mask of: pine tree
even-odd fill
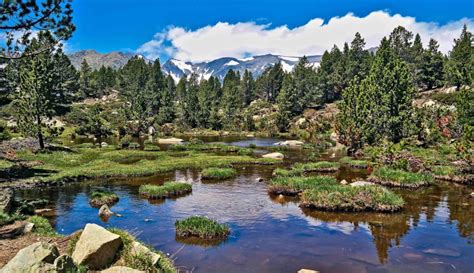
[[[79,89],[79,77],[78,73],[72,64],[70,60],[63,52],[61,48],[58,48],[53,56],[54,68],[54,82],[56,83],[55,94],[54,98],[56,101],[56,105],[62,105],[71,103],[72,101],[76,99],[76,96]]]
[[[392,32],[389,37],[389,41],[391,49],[403,60],[408,63],[413,63],[413,56],[412,45],[413,33],[408,30],[402,26],[397,26]]]
[[[330,52],[325,51],[322,57],[318,71],[318,87],[323,94],[323,102],[331,102],[339,98],[344,87],[344,83],[345,71],[344,72],[345,62],[346,58],[345,58],[339,48],[335,45]]]
[[[245,71],[242,80],[241,85],[243,96],[243,102],[245,106],[248,106],[253,101],[255,96],[255,92],[254,87],[255,89],[255,84],[252,73],[250,71],[246,70]]]
[[[411,48],[411,61],[410,65],[413,72],[413,76],[416,83],[418,87],[422,88],[421,77],[421,73],[423,62],[424,51],[420,35],[416,34],[413,44]]]
[[[442,86],[444,79],[444,59],[442,53],[438,50],[439,46],[436,40],[430,38],[428,49],[423,52],[422,59],[420,67],[419,76],[419,86],[423,88],[428,90],[433,88]]]
[[[80,93],[80,97],[83,98],[93,97],[94,95],[94,88],[92,85],[92,70],[85,58],[82,62],[81,65],[79,83]]]
[[[259,78],[257,82],[258,90],[259,97],[268,101],[275,104],[279,92],[280,92],[285,74],[282,68],[281,63],[277,63],[274,65],[266,68],[265,70]]]
[[[186,81],[186,86],[184,95],[182,93],[183,99],[181,104],[182,112],[182,117],[185,123],[190,127],[194,128],[198,126],[198,114],[199,110],[198,93],[199,87],[198,80],[198,76],[193,73],[190,77],[188,81]],[[182,92],[182,90],[179,91]]]
[[[277,126],[280,131],[287,131],[290,120],[293,115],[292,110],[299,107],[299,103],[297,100],[297,96],[298,90],[296,89],[296,85],[292,75],[288,74],[289,75],[285,75],[282,88],[277,99],[278,105],[278,113],[276,121]]]
[[[207,80],[203,79],[199,85],[198,93],[197,98],[198,96],[199,111],[197,114],[197,123],[199,127],[204,128],[210,128],[210,119],[211,115],[212,107],[215,102],[212,87],[213,83],[214,85],[213,79]]]
[[[474,76],[474,58],[473,35],[467,30],[467,26],[464,25],[462,32],[459,38],[454,40],[454,45],[452,50],[449,54],[448,61],[446,65],[446,74],[448,83],[452,84],[456,86],[458,91],[462,85],[470,85]]]
[[[366,44],[360,33],[357,32],[354,38],[351,43],[350,47],[349,56],[348,66],[349,72],[349,82],[353,80],[356,76],[357,78],[362,79],[366,77],[368,73],[370,68],[371,56],[368,50],[365,49]]]
[[[176,111],[175,105],[176,91],[176,87],[173,79],[169,74],[166,78],[166,85],[161,91],[159,96],[160,102],[159,108],[157,116],[157,120],[158,124],[169,123],[173,121],[176,115],[175,111]]]
[[[223,110],[222,125],[225,129],[236,130],[241,129],[242,122],[241,117],[241,111],[243,104],[243,100],[240,85],[240,75],[232,70],[229,70],[224,79],[223,85],[222,110]]]

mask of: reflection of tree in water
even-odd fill
[[[463,237],[468,238],[470,244],[474,244],[474,198],[470,197],[470,193],[473,192],[473,188],[459,185],[452,185],[450,190],[447,193],[447,205],[450,211],[449,221],[451,223],[455,221],[459,234]]]
[[[375,246],[380,263],[385,264],[388,260],[388,252],[391,247],[400,245],[401,239],[409,232],[412,227],[416,228],[420,220],[422,214],[426,214],[427,220],[432,221],[437,207],[441,198],[442,191],[436,187],[430,187],[412,191],[399,191],[402,195],[406,202],[405,208],[399,213],[390,214],[374,213],[369,212],[365,213],[342,213],[318,211],[303,209],[304,214],[325,222],[335,223],[348,222],[354,225],[355,230],[362,224],[366,223],[373,237],[374,246]]]

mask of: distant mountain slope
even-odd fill
[[[76,69],[79,69],[84,58],[93,69],[99,69],[102,65],[116,69],[120,68],[126,64],[130,58],[131,58],[135,55],[134,53],[114,52],[107,53],[103,54],[98,52],[94,50],[83,50],[67,55]]]
[[[230,69],[243,73],[247,68],[255,77],[261,75],[266,68],[279,62],[282,64],[283,69],[287,72],[291,72],[299,59],[299,57],[282,56],[276,55],[268,54],[266,55],[256,56],[243,59],[232,58],[228,57],[221,58],[208,62],[203,62],[194,64],[190,62],[184,62],[179,60],[173,59],[168,60],[162,67],[165,73],[169,74],[177,81],[185,75],[189,75],[193,72],[199,75],[200,78],[207,79],[211,76],[218,77],[221,81]],[[316,67],[318,66],[321,59],[321,55],[316,55],[314,56],[308,56],[308,60]]]
[[[287,72],[292,71],[300,57],[294,57],[268,54],[266,55],[257,56],[241,59],[226,57],[220,58],[212,61],[196,63],[186,62],[175,59],[170,59],[161,66],[165,73],[170,75],[174,78],[176,82],[185,75],[189,75],[194,72],[198,75],[200,79],[207,79],[212,76],[216,77],[222,80],[230,69],[238,71],[242,74],[247,69],[256,77],[262,74],[266,68],[279,62],[282,64],[283,69]],[[90,66],[94,69],[99,69],[102,65],[116,69],[120,68],[126,64],[128,60],[136,54],[130,53],[114,52],[103,54],[93,50],[82,50],[68,55],[73,65],[79,70],[83,60],[86,59]],[[319,54],[314,56],[308,56],[309,62],[317,68],[321,59]]]

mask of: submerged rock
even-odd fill
[[[158,139],[158,143],[161,144],[180,144],[184,142],[184,140],[183,139],[175,138],[167,138],[165,139]]]
[[[296,140],[286,140],[288,141],[283,141],[275,143],[274,145],[279,146],[288,146],[292,147],[305,145],[304,144],[304,142]]]
[[[123,266],[113,266],[115,267],[111,267],[105,270],[100,271],[100,272],[105,273],[145,273],[145,271],[142,271],[138,270]]]
[[[54,246],[47,243],[41,242],[37,242],[27,247],[22,249],[17,253],[13,259],[11,259],[6,266],[2,268],[1,272],[45,272],[48,270],[54,269],[52,265],[56,259],[59,255],[58,249]]]
[[[103,268],[112,262],[122,244],[122,240],[119,235],[113,233],[96,224],[86,224],[86,225],[77,243],[72,256],[73,259],[76,264],[88,266],[91,270]]]
[[[284,159],[284,155],[283,154],[278,152],[276,152],[272,153],[266,154],[261,157],[265,158],[281,159]]]
[[[374,183],[365,181],[357,181],[352,183],[349,185],[353,187],[366,186],[371,185],[375,185]]]
[[[256,180],[258,182],[262,182],[265,180],[261,177],[257,177]]]
[[[109,218],[110,217],[114,214],[109,208],[106,204],[105,204],[101,206],[98,213],[99,217],[105,218]]]

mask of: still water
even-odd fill
[[[407,205],[402,212],[394,214],[360,213],[333,213],[302,210],[298,205],[298,200],[268,195],[266,181],[270,180],[274,166],[238,166],[238,177],[217,183],[202,182],[198,171],[186,170],[144,178],[92,181],[61,188],[53,188],[20,192],[17,198],[45,198],[51,201],[53,210],[48,216],[55,228],[62,234],[68,234],[84,227],[85,223],[95,223],[105,226],[126,229],[143,241],[171,255],[182,272],[295,272],[304,267],[324,272],[474,272],[474,198],[467,197],[474,191],[474,186],[463,186],[440,182],[434,186],[413,191],[398,191],[406,201]],[[174,221],[193,215],[204,215],[231,226],[231,235],[227,240],[217,245],[192,244],[180,242],[175,239]],[[138,186],[144,183],[160,184],[170,180],[185,181],[193,185],[193,193],[179,198],[151,202],[138,196]],[[116,192],[121,199],[112,209],[123,217],[112,217],[105,223],[97,217],[97,209],[90,207],[86,193],[97,187],[104,187]],[[366,177],[366,173],[359,170],[343,169],[334,175],[339,179],[351,180]],[[305,157],[300,152],[289,152],[291,162]],[[257,182],[258,177],[264,178],[264,182]]]

